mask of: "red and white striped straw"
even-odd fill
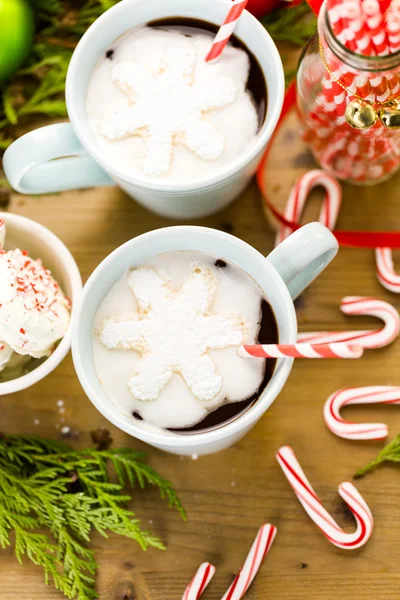
[[[363,347],[355,345],[350,345],[343,343],[319,344],[311,344],[301,343],[299,344],[271,344],[243,345],[238,349],[238,354],[244,358],[282,358],[286,357],[295,358],[319,359],[326,358],[337,358],[355,359],[360,358],[363,353]]]
[[[259,530],[248,555],[242,568],[229,588],[221,600],[241,600],[248,590],[258,571],[262,563],[269,551],[274,541],[277,531],[276,527],[270,524],[264,524]]]
[[[400,293],[400,275],[397,274],[394,267],[392,252],[391,248],[377,248],[375,251],[377,277],[382,286],[394,293]]]
[[[279,450],[276,457],[284,473],[303,507],[312,520],[321,530],[327,539],[337,547],[348,550],[359,548],[365,544],[371,536],[373,529],[373,517],[368,506],[353,484],[349,482],[344,482],[339,485],[338,492],[352,513],[357,523],[357,527],[354,533],[346,533],[326,510],[311,485],[297,460],[292,448],[286,446]]]
[[[233,0],[231,3],[231,7],[223,23],[217,33],[210,50],[206,58],[206,62],[216,59],[220,56],[228,42],[249,0]]]
[[[375,55],[382,56],[390,53],[388,30],[385,18],[385,13],[387,9],[388,3],[377,0],[348,0],[344,1],[328,0],[327,5],[328,16],[335,36],[347,47],[354,52],[367,56]]]
[[[367,387],[353,388],[338,390],[329,397],[324,406],[324,419],[327,426],[330,431],[339,437],[352,440],[380,440],[386,438],[388,434],[388,428],[385,424],[375,423],[358,423],[346,421],[341,417],[340,412],[341,408],[349,405],[360,404],[400,404],[400,386],[371,386]]]
[[[391,343],[399,336],[400,330],[400,317],[398,311],[389,303],[375,298],[352,296],[343,298],[340,309],[345,315],[358,315],[373,316],[381,319],[384,323],[384,327],[376,330],[343,331],[333,332],[320,332],[300,333],[297,340],[302,343],[316,344],[343,343],[355,344],[364,348],[372,349],[385,347]]]
[[[214,575],[216,570],[214,566],[209,563],[204,563],[200,565],[200,566],[192,580],[186,589],[183,595],[182,600],[198,600],[201,596],[211,580]]]
[[[378,0],[380,6],[380,10],[383,15],[385,15],[385,14],[389,8],[392,0]]]

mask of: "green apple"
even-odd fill
[[[32,43],[34,31],[34,16],[33,11],[27,0],[0,0],[0,82],[10,77],[20,66],[29,53]]]

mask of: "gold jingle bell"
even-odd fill
[[[365,101],[357,99],[353,99],[346,107],[345,116],[347,123],[352,127],[356,129],[367,129],[373,126],[376,122],[378,118],[378,114],[373,105]]]
[[[383,124],[387,127],[391,129],[400,129],[400,99],[395,99],[384,104],[379,112],[379,116]]]

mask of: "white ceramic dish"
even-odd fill
[[[235,32],[257,59],[264,74],[268,92],[267,113],[263,124],[254,141],[245,152],[215,175],[194,183],[177,184],[159,183],[156,178],[152,183],[115,168],[97,143],[89,126],[86,110],[86,99],[88,84],[93,70],[99,59],[117,38],[133,27],[155,20],[175,16],[202,19],[218,25],[222,23],[231,3],[227,0],[124,0],[103,14],[84,34],[75,50],[69,66],[66,84],[66,98],[70,122],[47,126],[28,133],[17,140],[7,149],[3,161],[5,173],[13,188],[24,194],[36,194],[102,185],[118,185],[142,205],[163,216],[176,219],[189,219],[202,217],[214,213],[230,203],[245,189],[254,173],[279,119],[284,98],[284,73],[279,53],[271,37],[259,21],[246,10],[241,17]],[[241,127],[238,122],[232,126]]]
[[[61,240],[47,228],[32,220],[22,216],[5,212],[0,212],[0,218],[5,220],[7,231],[5,249],[19,248],[28,250],[31,257],[42,259],[43,263],[51,272],[65,294],[72,301],[72,313],[73,315],[82,287],[82,279],[76,263],[71,253]],[[18,378],[5,382],[0,382],[0,395],[10,394],[32,386],[53,371],[63,360],[70,349],[71,343],[71,333],[72,319],[71,320],[67,332],[54,351],[45,361],[32,371]]]
[[[85,286],[79,307],[74,318],[72,340],[73,358],[78,377],[87,395],[99,411],[116,426],[135,437],[168,452],[187,455],[212,453],[232,445],[247,433],[263,415],[279,394],[289,375],[293,362],[290,358],[279,359],[272,378],[255,404],[246,412],[235,420],[211,431],[183,435],[156,428],[123,414],[107,396],[96,373],[92,355],[92,339],[94,318],[104,297],[118,278],[132,266],[139,265],[150,256],[174,250],[198,250],[209,253],[235,264],[244,270],[258,283],[272,307],[277,321],[280,343],[291,343],[296,340],[297,324],[293,300],[329,263],[337,253],[337,241],[329,230],[319,223],[312,223],[300,229],[281,244],[266,258],[254,248],[241,240],[223,232],[202,227],[184,226],[170,227],[149,232],[130,240],[110,254],[94,271]]]

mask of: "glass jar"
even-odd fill
[[[363,56],[353,52],[341,44],[334,35],[330,26],[324,4],[319,15],[318,32],[310,41],[301,58],[297,77],[298,107],[304,139],[309,146],[317,162],[330,173],[341,179],[360,184],[375,184],[392,176],[400,166],[400,51],[386,56]],[[350,110],[354,107],[358,115],[360,109],[365,110],[371,126],[364,129],[354,128]],[[384,110],[389,116],[391,128],[387,126],[379,116]]]

